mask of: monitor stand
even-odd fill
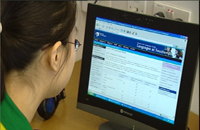
[[[135,129],[130,129],[126,127],[113,122],[109,121],[107,122],[106,122],[100,125],[99,130],[133,130]]]

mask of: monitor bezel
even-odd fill
[[[133,119],[157,129],[167,130],[184,129],[187,127],[188,116],[189,112],[193,88],[194,78],[196,70],[198,49],[199,41],[199,25],[196,24],[177,21],[161,18],[151,16],[142,14],[134,13],[122,10],[92,4],[88,4],[88,8],[86,22],[83,52],[80,79],[79,86],[78,99],[77,103],[89,105],[103,110],[107,110],[113,113],[113,112],[119,115],[127,117],[132,120]],[[149,116],[131,110],[127,108],[122,107],[91,96],[87,94],[89,78],[90,67],[92,54],[93,41],[95,28],[95,23],[96,17],[100,17],[112,20],[116,20],[122,22],[139,26],[146,27],[152,29],[184,35],[184,36],[188,36],[188,41],[186,53],[182,75],[181,84],[178,101],[175,122],[175,124],[171,124]],[[133,116],[125,115],[118,110],[122,109],[133,112]],[[101,116],[105,118],[102,114]]]

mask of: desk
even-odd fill
[[[61,100],[55,113],[53,117],[48,120],[45,121],[36,113],[31,123],[31,125],[33,129],[47,130],[98,130],[99,127],[102,123],[107,121],[106,119],[99,117],[76,108],[77,97],[79,81],[80,73],[81,61],[79,61],[75,63],[74,69],[70,80],[65,90],[66,94],[66,98],[63,100]],[[190,112],[188,125],[190,129],[191,130],[199,130],[199,116],[195,114],[192,112]]]

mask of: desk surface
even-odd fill
[[[71,78],[65,90],[66,94],[66,98],[63,100],[61,100],[55,113],[53,117],[48,120],[45,121],[36,113],[31,123],[32,128],[34,129],[47,130],[98,130],[99,127],[102,123],[107,121],[106,119],[99,117],[89,113],[83,111],[76,108],[77,97],[79,81],[80,73],[81,61],[77,61],[74,67],[74,69]],[[199,116],[195,114],[192,112],[190,112],[188,125],[190,129],[191,130],[199,130]]]

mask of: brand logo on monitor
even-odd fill
[[[95,33],[97,38],[99,36],[99,32],[98,32]]]
[[[120,109],[120,113],[122,113],[130,116],[134,115],[132,113],[125,111],[122,109]]]
[[[97,37],[101,36],[102,37],[106,37],[106,35],[105,34],[100,32],[96,32],[95,35]]]

